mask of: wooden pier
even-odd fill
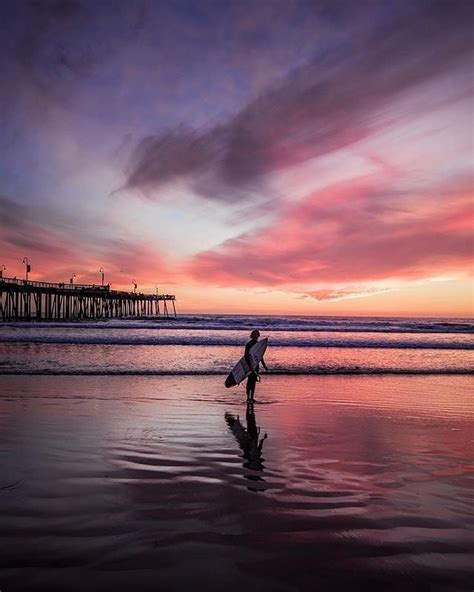
[[[176,317],[175,295],[166,294],[149,294],[112,290],[109,286],[40,282],[0,277],[0,320],[5,321],[30,320],[98,319],[136,317]]]

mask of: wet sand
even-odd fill
[[[225,390],[220,376],[165,377],[147,376],[0,376],[0,590],[7,592],[18,590],[185,590],[189,589],[279,591],[312,590],[471,590],[473,579],[472,558],[474,549],[473,474],[474,412],[472,376],[267,376],[257,388],[257,404],[246,410],[244,388]]]

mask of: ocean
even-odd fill
[[[474,322],[470,319],[409,319],[184,315],[175,320],[119,320],[65,323],[4,323],[0,328],[0,591],[105,592],[205,589],[209,591],[295,592],[321,590],[471,592],[474,579],[474,405],[473,372]],[[254,405],[246,405],[245,387],[224,388],[225,376],[240,357],[253,327],[270,340],[266,356],[269,373],[262,373]]]
[[[267,362],[273,374],[468,374],[474,372],[474,321],[470,319],[435,319],[308,317],[285,316],[277,317],[222,315],[183,316],[176,320],[114,320],[87,322],[13,323],[0,326],[0,374],[66,374],[225,375],[240,357],[251,330],[257,327],[269,340]]]

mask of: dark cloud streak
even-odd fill
[[[269,92],[251,102],[227,123],[202,131],[181,128],[150,136],[139,142],[130,159],[125,189],[139,189],[149,197],[156,198],[161,187],[175,181],[185,181],[201,196],[226,202],[235,202],[247,198],[251,189],[260,189],[267,175],[346,146],[365,137],[377,128],[376,112],[403,92],[433,78],[444,74],[463,61],[472,49],[471,32],[472,2],[419,1],[396,4],[395,8],[382,12],[367,3],[365,18],[354,18],[355,25],[336,45],[319,47],[317,56],[312,63],[294,73]],[[339,3],[335,16],[349,28],[351,12],[365,10],[356,3]]]

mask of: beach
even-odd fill
[[[472,375],[459,361],[469,350],[468,336],[454,332],[453,343],[465,342],[460,349],[435,350],[412,348],[411,372],[395,373],[398,350],[381,347],[375,356],[365,355],[368,367],[348,368],[347,352],[354,347],[330,347],[332,363],[320,368],[313,361],[322,358],[320,348],[306,344],[318,332],[312,329],[300,349],[310,366],[294,361],[293,374],[283,374],[284,346],[268,347],[267,363],[281,373],[262,375],[253,407],[246,407],[244,386],[224,389],[225,366],[242,348],[227,344],[223,329],[202,329],[211,345],[189,345],[187,357],[165,375],[164,360],[180,359],[182,345],[125,345],[98,343],[59,343],[66,335],[87,333],[87,329],[50,329],[63,332],[46,343],[47,327],[3,328],[0,386],[0,590],[184,590],[188,589],[280,591],[350,589],[355,590],[471,590],[474,535],[472,501],[474,422]],[[458,361],[452,373],[431,371],[424,365],[445,355]],[[27,331],[43,332],[43,343],[25,343]],[[220,332],[223,345],[213,345],[212,331]],[[437,337],[417,334],[418,345]],[[393,371],[383,372],[389,354]],[[337,366],[337,352],[345,357],[343,366]],[[402,331],[395,339],[414,340]],[[350,359],[363,359],[357,348]],[[296,342],[304,331],[292,331]],[[289,349],[287,360],[298,359]],[[238,337],[245,338],[243,330],[237,327]]]
[[[394,589],[414,589],[422,584],[440,589],[465,589],[472,575],[472,472],[473,407],[468,377],[277,377],[267,377],[253,410],[263,441],[261,467],[250,468],[225,416],[231,414],[247,427],[246,407],[242,391],[225,391],[213,377],[8,377],[1,377],[1,419],[2,485],[11,487],[1,492],[0,534],[2,549],[0,580],[6,590],[36,589],[61,590],[189,589],[197,581],[211,590],[309,590],[326,585],[381,585]]]

